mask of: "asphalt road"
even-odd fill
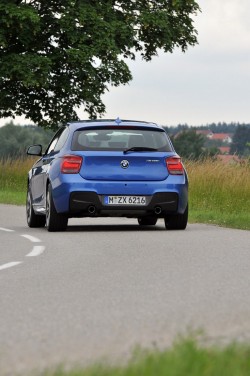
[[[102,357],[111,360],[126,359],[136,345],[164,347],[170,345],[178,333],[185,333],[191,329],[203,328],[208,339],[224,341],[234,338],[242,340],[250,339],[250,232],[197,224],[189,225],[185,231],[166,231],[162,220],[154,227],[140,228],[134,219],[90,219],[70,220],[68,230],[64,233],[49,233],[44,229],[29,229],[26,224],[24,207],[0,205],[0,374],[13,376],[16,372],[26,375],[33,370],[39,370],[62,363],[66,365],[86,364]]]

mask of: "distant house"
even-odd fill
[[[220,150],[220,154],[224,155],[228,155],[230,152],[230,147],[228,146],[222,146],[217,148]]]
[[[208,138],[211,138],[212,137],[214,133],[210,130],[196,130],[196,134],[199,134],[204,136]]]
[[[210,130],[196,130],[196,134],[200,134],[211,140],[221,141],[221,142],[230,144],[231,142],[232,144],[232,134],[226,133],[214,133]]]
[[[230,144],[231,142],[232,144],[232,135],[227,133],[214,133],[210,139],[213,140],[221,141],[221,142]]]
[[[217,155],[218,160],[222,161],[222,162],[227,164],[236,163],[240,163],[241,160],[240,159],[237,155],[224,155],[218,154],[220,155]]]

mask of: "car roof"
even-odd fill
[[[69,122],[67,123],[70,127],[71,128],[76,129],[93,126],[94,127],[101,126],[99,127],[105,126],[103,127],[110,126],[118,126],[116,127],[123,126],[147,127],[152,128],[163,129],[163,127],[155,123],[151,122],[142,121],[134,120],[125,120],[118,118],[116,119],[102,119],[86,120],[82,120]]]

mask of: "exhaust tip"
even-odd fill
[[[90,205],[88,208],[89,215],[90,214],[94,214],[96,211],[96,209],[94,205]]]
[[[162,210],[160,206],[155,207],[155,210],[154,211],[156,215],[157,215],[161,214]]]

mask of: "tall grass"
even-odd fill
[[[20,159],[4,159],[0,161],[0,202],[8,204],[24,204],[25,202],[27,183],[27,175],[29,170],[34,162],[34,158],[29,158],[25,157]]]
[[[246,229],[250,229],[250,166],[249,162],[244,164],[225,164],[221,161],[216,161],[210,159],[206,160],[193,162],[189,161],[185,163],[189,177],[189,184],[190,222],[198,222],[211,223],[238,228]],[[27,181],[27,173],[33,164],[35,159],[30,157],[17,160],[2,160],[0,163],[0,202],[4,203],[19,204],[24,204],[25,200]]]
[[[187,162],[186,166],[189,177],[189,190],[191,217],[192,221],[198,221],[209,222],[247,229],[250,229],[250,164],[246,162],[241,164],[225,164],[221,161],[205,160],[206,161]]]

